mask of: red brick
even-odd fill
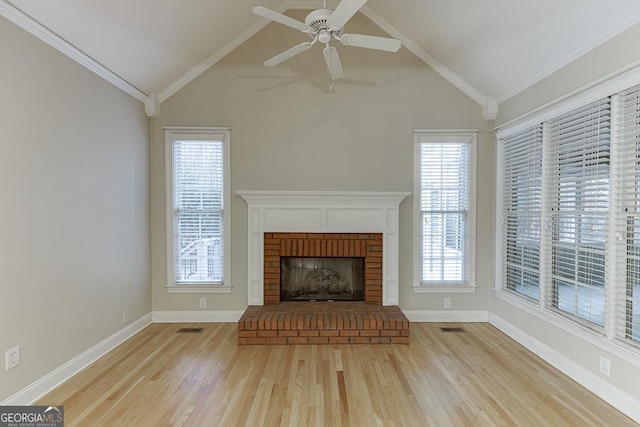
[[[324,336],[328,337],[339,336],[339,331],[337,330],[322,330],[318,332],[320,332],[320,336]]]
[[[290,337],[292,338],[288,338],[287,341],[290,344],[307,344],[308,342],[308,338],[306,337]]]
[[[315,330],[300,330],[299,332],[299,336],[302,337],[315,337],[319,336],[319,332],[321,331]]]
[[[332,344],[349,344],[349,337],[329,337],[329,343]]]
[[[351,343],[358,344],[370,344],[370,342],[371,342],[369,337],[351,337],[350,340]]]
[[[291,315],[292,314],[288,313],[285,315],[284,322],[284,329],[287,330],[291,329]]]
[[[253,345],[264,345],[267,343],[266,338],[246,338],[246,344]]]
[[[272,238],[279,239],[287,239],[290,237],[290,233],[273,233],[272,236]]]
[[[329,342],[329,338],[327,337],[309,337],[308,342],[308,344],[328,344]]]
[[[327,234],[323,234],[323,238],[329,240],[336,240],[341,238],[341,235],[336,233],[325,233]]]
[[[348,328],[354,330],[354,329],[358,329],[357,324],[357,320],[355,315],[353,314],[349,314]],[[345,327],[346,328],[347,328],[346,324]]]
[[[282,345],[287,344],[287,342],[286,338],[267,338],[267,344],[272,345]]]
[[[359,331],[355,330],[348,330],[342,329],[344,330],[339,330],[340,336],[347,337],[359,336]]]
[[[360,336],[373,337],[381,335],[379,330],[360,330],[359,332]]]
[[[257,334],[258,337],[277,337],[278,331],[274,330],[269,330],[267,331],[258,331]]]
[[[384,329],[386,330],[381,330],[381,336],[386,337],[399,337],[400,335],[400,331],[398,330],[392,330]]]
[[[307,239],[308,235],[307,233],[289,233],[289,238],[294,239]]]
[[[294,330],[279,330],[281,331],[277,331],[279,337],[297,337],[298,335],[298,331]]]

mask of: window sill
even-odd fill
[[[218,293],[231,293],[232,289],[232,285],[199,285],[195,286],[191,285],[174,285],[172,286],[166,286],[167,292],[170,293],[182,293],[195,294]]]
[[[477,286],[473,285],[413,285],[413,293],[428,293],[451,294],[455,294],[476,293]]]

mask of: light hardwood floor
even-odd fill
[[[456,324],[412,323],[410,345],[341,345],[237,346],[237,324],[229,323],[203,324],[153,324],[40,400],[38,404],[64,404],[66,426],[366,426],[635,426],[634,422],[488,324]],[[466,333],[442,333],[441,326],[462,326]],[[202,333],[175,333],[182,327],[203,327]]]

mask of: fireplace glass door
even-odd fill
[[[318,301],[364,301],[364,257],[281,257],[280,276],[280,285],[281,301],[292,301],[296,300],[305,301],[313,300]]]

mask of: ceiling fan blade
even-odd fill
[[[252,9],[254,13],[260,16],[267,18],[271,20],[293,28],[303,32],[308,32],[312,29],[308,25],[282,14],[267,8],[261,6],[257,6]]]
[[[343,27],[348,20],[368,1],[366,0],[342,0],[340,4],[336,8],[327,21],[328,26],[333,30],[337,30]]]
[[[344,75],[342,67],[336,48],[328,46],[324,48],[323,52],[328,69],[332,80],[336,80],[340,79]]]
[[[344,34],[340,40],[345,45],[381,50],[391,52],[397,52],[401,46],[401,42],[396,39],[373,36],[369,35],[353,34]]]
[[[268,67],[272,67],[277,65],[306,50],[310,48],[313,44],[310,42],[304,42],[293,47],[287,50],[264,62],[264,65]]]

